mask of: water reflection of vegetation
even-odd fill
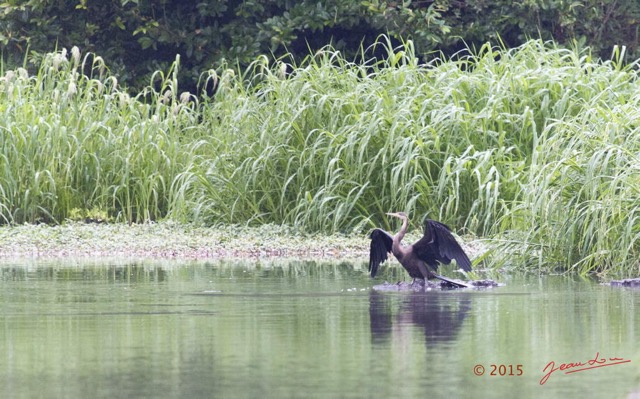
[[[0,275],[3,280],[12,280],[16,281],[33,279],[49,281],[105,281],[135,283],[140,281],[149,282],[164,282],[167,278],[167,271],[160,267],[152,267],[137,263],[133,263],[123,266],[118,266],[108,265],[96,267],[96,266],[75,267],[53,266],[41,266],[31,270],[26,268],[14,267],[10,267],[0,268]]]
[[[329,278],[336,277],[345,278],[350,277],[357,278],[363,276],[364,268],[349,262],[295,261],[283,260],[267,261],[261,260],[249,261],[245,260],[239,261],[222,260],[214,262],[189,262],[185,263],[171,262],[135,262],[117,265],[109,264],[96,265],[90,262],[73,265],[67,265],[63,263],[52,265],[48,263],[26,267],[15,267],[8,265],[0,268],[0,278],[4,281],[21,281],[32,279],[51,281],[76,281],[80,280],[136,283],[137,282],[163,282],[172,278],[179,279],[192,278],[200,274],[205,274],[212,277],[229,278],[245,278],[258,279],[268,277],[282,277],[291,278],[306,277]]]

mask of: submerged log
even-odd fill
[[[436,290],[444,290],[459,289],[464,287],[458,287],[443,281],[433,280],[435,281],[416,279],[416,281],[410,282],[401,281],[397,283],[391,283],[387,282],[371,287],[377,291],[411,291],[416,292]],[[467,288],[488,288],[500,286],[496,281],[488,279],[483,280],[459,281],[458,282],[467,286]]]
[[[613,280],[609,283],[611,286],[632,287],[636,287],[640,288],[640,278],[632,278],[630,279],[617,280]]]

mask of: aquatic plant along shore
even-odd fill
[[[588,49],[566,49],[533,40],[514,50],[485,46],[466,57],[418,62],[411,42],[394,49],[383,38],[376,47],[386,48],[387,58],[356,65],[329,48],[310,56],[298,66],[260,56],[247,70],[224,69],[202,73],[203,85],[216,88],[215,95],[181,92],[176,79],[179,58],[170,71],[158,71],[147,89],[136,96],[126,94],[98,55],[81,53],[77,48],[44,56],[39,71],[6,71],[0,82],[0,188],[0,224],[13,225],[28,223],[64,224],[66,220],[142,223],[165,220],[181,224],[258,226],[274,224],[287,226],[298,232],[364,236],[374,225],[393,230],[383,213],[402,210],[414,216],[415,229],[425,215],[450,225],[456,232],[491,239],[498,246],[487,259],[493,265],[545,271],[568,271],[636,277],[640,274],[640,164],[636,155],[640,152],[640,90],[636,63],[624,64],[624,49],[615,48],[610,61],[594,59]]]
[[[253,228],[240,226],[198,227],[167,222],[126,225],[122,224],[90,224],[78,222],[69,222],[58,226],[36,225],[23,225],[11,227],[0,227],[0,258],[7,259],[25,257],[48,258],[71,257],[77,258],[112,257],[162,259],[262,258],[325,258],[358,259],[364,263],[368,260],[369,240],[363,235],[319,234],[302,234],[284,226],[265,225]],[[462,244],[471,257],[481,257],[488,249],[479,241],[469,240]]]

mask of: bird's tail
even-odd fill
[[[468,288],[473,287],[473,286],[467,283],[460,281],[450,279],[446,277],[440,275],[434,274],[434,277],[444,282],[449,286],[452,288]]]

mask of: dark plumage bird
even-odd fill
[[[431,279],[436,278],[458,287],[466,287],[468,286],[436,274],[439,263],[448,264],[453,260],[465,271],[471,271],[471,263],[464,251],[452,235],[447,225],[425,218],[424,236],[412,245],[402,247],[401,242],[407,231],[409,221],[407,215],[401,211],[397,213],[388,213],[387,215],[400,218],[403,222],[400,231],[393,236],[382,229],[374,229],[370,236],[371,240],[369,268],[371,277],[375,277],[379,266],[387,260],[390,251],[414,280],[419,279]]]

